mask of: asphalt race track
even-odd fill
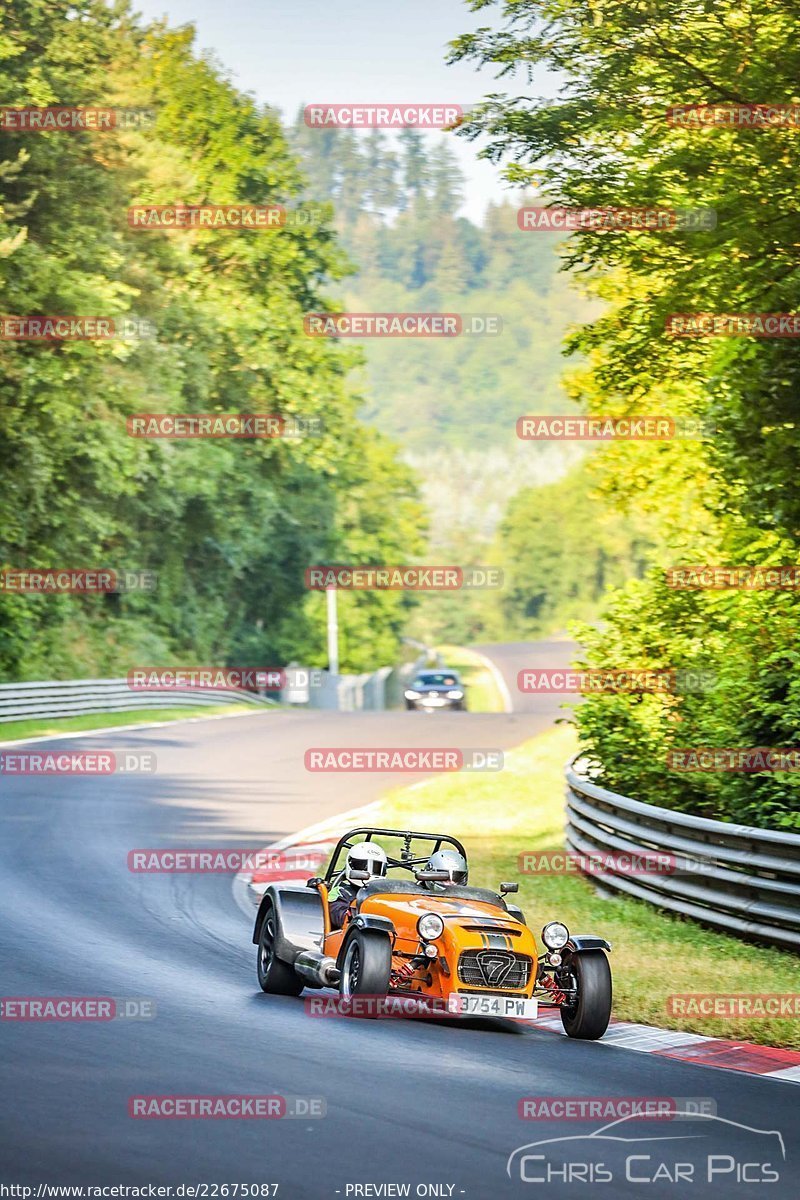
[[[257,988],[250,923],[233,899],[230,875],[137,875],[126,869],[129,850],[147,847],[257,846],[375,797],[387,783],[386,776],[311,775],[303,767],[303,752],[312,745],[511,747],[552,722],[563,698],[554,695],[508,716],[471,714],[320,714],[284,712],[63,740],[53,746],[155,751],[158,773],[86,778],[0,776],[0,871],[3,899],[0,944],[3,996],[144,997],[156,1002],[156,1017],[145,1021],[74,1022],[0,1021],[2,1181],[20,1184],[279,1184],[278,1196],[288,1200],[404,1194],[385,1190],[352,1191],[352,1185],[410,1184],[410,1193],[477,1199],[543,1194],[666,1197],[769,1196],[783,1199],[800,1195],[800,1092],[792,1085],[567,1039],[531,1028],[432,1021],[314,1019],[305,1013],[303,999],[268,997]],[[732,1154],[749,1139],[736,1126],[781,1132],[787,1153],[776,1184],[638,1182],[528,1184],[506,1174],[507,1157],[526,1142],[589,1133],[598,1125],[520,1121],[517,1101],[529,1095],[704,1097],[715,1100],[719,1116],[738,1125],[717,1127],[714,1144]],[[324,1100],[327,1115],[273,1120],[145,1120],[128,1117],[130,1095],[280,1095]],[[512,687],[518,667],[544,661],[533,646],[492,650]],[[638,1122],[635,1136],[677,1136],[677,1122]],[[561,651],[550,643],[540,651],[556,666]],[[646,1144],[655,1164],[667,1152]]]

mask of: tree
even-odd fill
[[[357,421],[359,402],[346,380],[353,352],[304,334],[303,313],[326,307],[325,288],[346,269],[332,229],[320,216],[270,232],[191,231],[172,233],[129,229],[125,213],[131,203],[281,203],[295,210],[305,185],[275,112],[237,91],[214,64],[194,53],[192,30],[133,22],[125,4],[33,2],[0,27],[0,76],[8,103],[143,106],[157,113],[153,129],[65,133],[0,131],[5,170],[1,177],[4,312],[147,316],[157,329],[152,342],[0,342],[0,476],[0,564],[15,567],[145,567],[159,576],[156,592],[119,596],[0,596],[0,669],[7,678],[116,673],[138,662],[227,661],[246,651],[258,666],[304,656],[314,666],[324,659],[324,615],[304,584],[304,569],[317,561],[403,560],[421,552],[421,514],[411,477],[388,444]],[[126,435],[126,418],[140,411],[277,413],[321,420],[323,435],[297,440],[141,442]],[[354,665],[395,654],[405,600],[392,593],[376,607],[368,596],[353,597],[355,614],[370,613],[351,652]]]

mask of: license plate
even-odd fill
[[[534,999],[505,997],[486,995],[474,995],[452,994],[448,998],[448,1011],[459,1014],[531,1020],[538,1016],[538,1001]]]
[[[426,706],[442,706],[447,702],[443,699],[437,698],[430,698],[426,699],[423,699],[422,704]]]

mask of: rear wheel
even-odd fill
[[[345,950],[339,985],[341,995],[347,997],[360,995],[385,996],[389,985],[392,958],[390,940],[385,934],[360,930],[353,933],[349,939]]]
[[[568,1036],[578,1039],[591,1040],[599,1039],[605,1033],[610,1020],[612,1001],[612,980],[608,959],[602,950],[593,950],[573,955],[571,970],[577,985],[577,998],[569,1008],[562,1007],[560,1011],[563,1026]]]
[[[298,996],[304,988],[304,981],[299,978],[291,967],[278,958],[275,952],[276,916],[273,904],[269,904],[264,915],[258,942],[257,963],[258,980],[263,991],[272,994]]]

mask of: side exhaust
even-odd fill
[[[334,959],[314,951],[303,951],[298,955],[293,964],[296,972],[311,983],[319,987],[335,986],[339,982],[340,974]]]

